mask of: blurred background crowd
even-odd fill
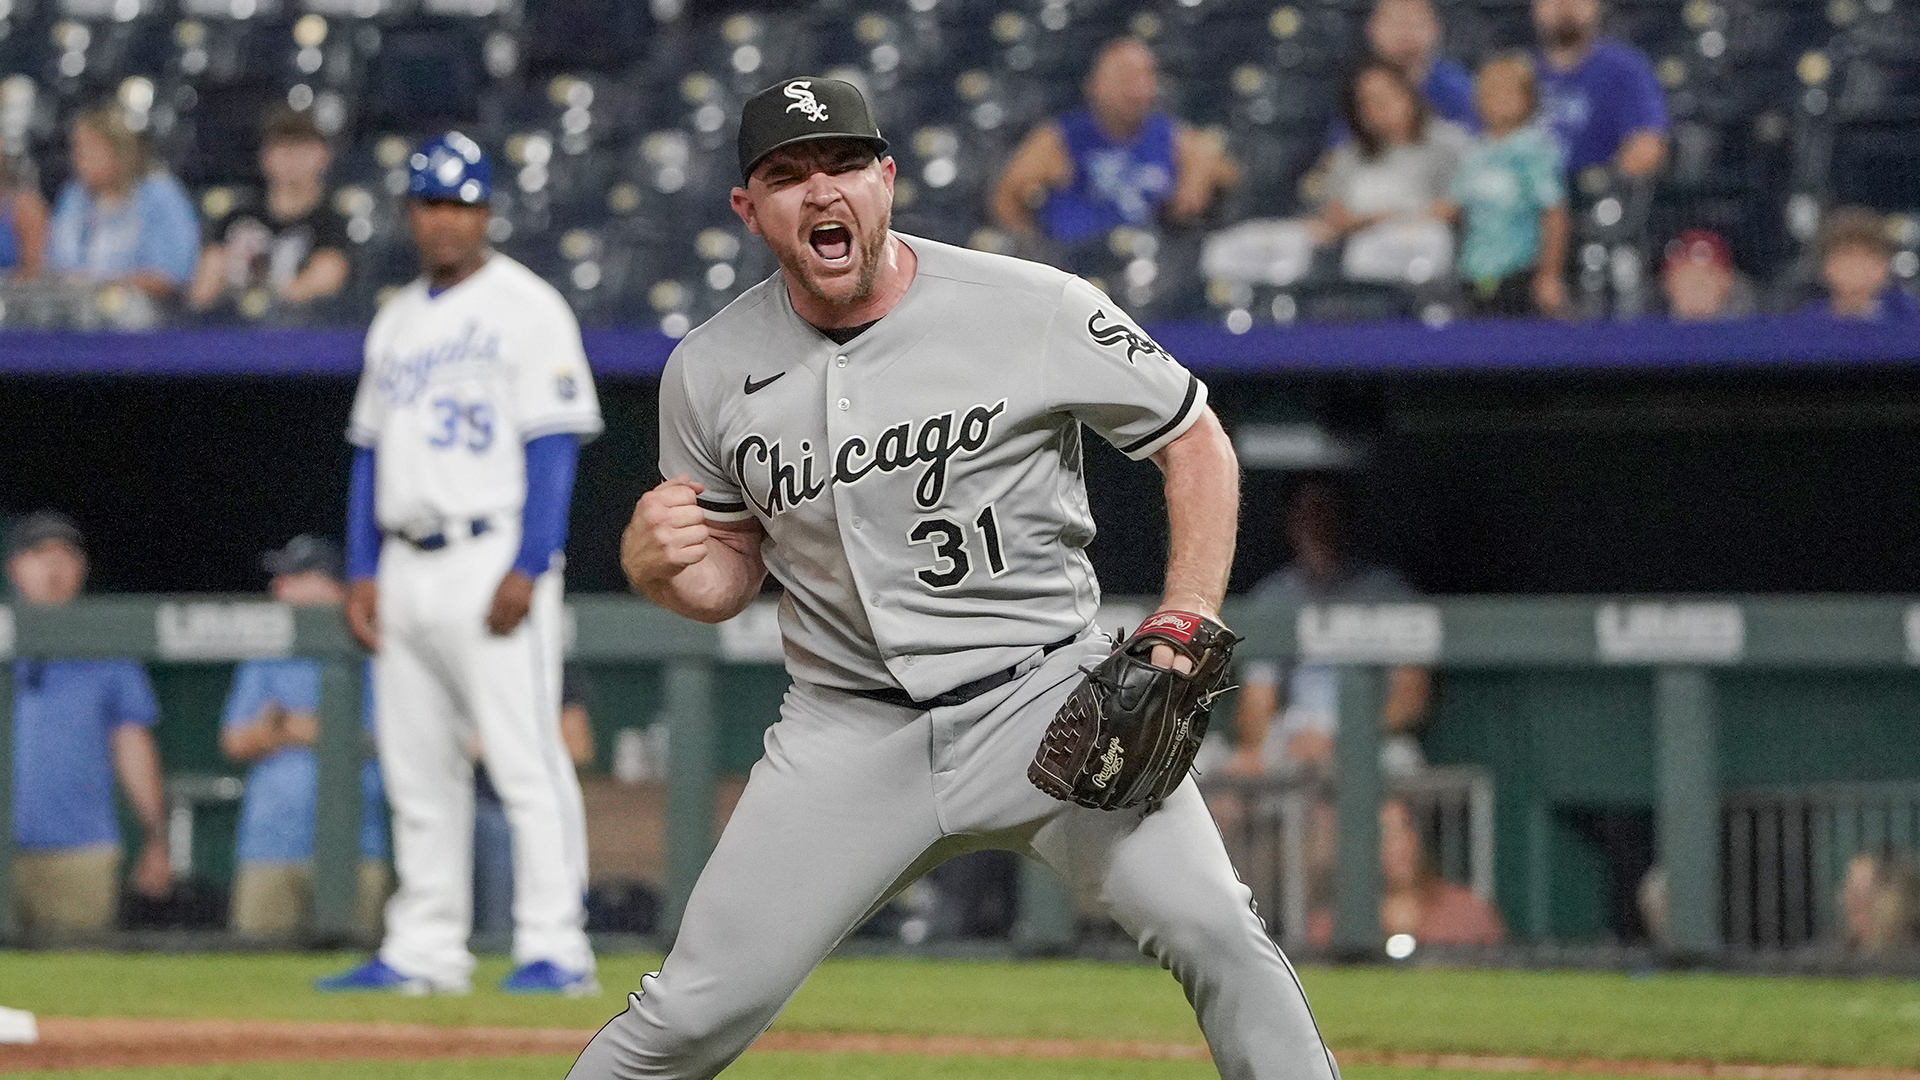
[[[1259,323],[1466,316],[1717,319],[1812,309],[1847,318],[1908,318],[1920,244],[1910,174],[1920,26],[1891,0],[1131,0],[842,0],[808,5],[567,0],[17,0],[0,13],[0,266],[9,275],[3,324],[139,327],[174,321],[359,324],[412,267],[396,214],[411,137],[458,125],[504,161],[493,241],[563,289],[588,324],[658,327],[677,337],[772,269],[727,211],[732,120],[743,97],[777,78],[812,71],[850,79],[867,90],[901,165],[896,222],[917,235],[1050,260],[1096,280],[1144,321],[1207,320],[1239,332]]]

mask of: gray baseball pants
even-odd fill
[[[963,705],[921,713],[802,683],[791,688],[748,784],[688,902],[678,937],[658,973],[645,976],[625,1009],[599,1032],[569,1072],[569,1080],[714,1077],[763,1033],[813,969],[868,916],[926,871],[961,852],[997,846],[1039,859],[1112,917],[1183,984],[1221,1075],[1228,1080],[1339,1080],[1292,968],[1266,934],[1229,862],[1217,829],[1191,779],[1155,812],[1091,810],[1054,800],[1033,787],[1024,774],[1050,718],[1081,677],[1080,667],[1104,656],[1110,644],[1097,634],[1038,658],[1025,676]]]

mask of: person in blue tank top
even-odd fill
[[[1217,192],[1237,180],[1237,170],[1216,141],[1154,107],[1158,91],[1157,63],[1147,46],[1136,38],[1121,38],[1101,49],[1085,85],[1087,107],[1039,125],[1013,154],[997,185],[992,208],[999,224],[1022,239],[1069,247],[1095,241],[1122,225],[1149,230],[1192,221],[1204,212]]]

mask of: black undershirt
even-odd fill
[[[822,334],[837,344],[844,345],[875,325],[880,320],[876,319],[853,327],[835,328],[826,328],[816,327]]]

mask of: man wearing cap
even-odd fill
[[[522,265],[486,247],[492,181],[487,160],[474,140],[452,131],[421,145],[411,157],[407,219],[424,272],[382,307],[366,335],[364,372],[349,423],[348,439],[355,447],[348,512],[348,621],[359,640],[374,651],[380,762],[393,818],[398,891],[387,906],[385,939],[377,956],[319,988],[464,994],[471,979],[473,772],[464,748],[475,735],[514,834],[514,968],[501,986],[510,992],[580,995],[599,992],[585,925],[586,850],[583,799],[559,732],[563,550],[579,444],[602,429],[595,392],[576,321],[561,295]]]
[[[779,618],[792,688],[725,831],[685,903],[671,953],[577,1060],[573,1080],[714,1077],[766,1029],[811,970],[872,913],[930,869],[967,850],[1008,849],[1045,863],[1124,929],[1183,984],[1222,1076],[1235,1080],[1336,1080],[1293,970],[1268,936],[1190,777],[1164,800],[1106,812],[1055,799],[1028,779],[1048,723],[1114,643],[1094,629],[1100,594],[1085,549],[1095,530],[1079,468],[1084,428],[1165,472],[1170,551],[1160,614],[1192,624],[1217,612],[1231,564],[1238,504],[1238,463],[1200,383],[1094,287],[1050,267],[891,232],[894,164],[858,90],[839,80],[795,77],[750,98],[741,118],[735,211],[769,246],[782,268],[682,340],[661,377],[661,484],[641,497],[623,540],[622,564],[636,590],[680,615],[715,624],[744,611],[770,571],[785,588]],[[1185,671],[1169,645],[1156,645],[1149,662]]]
[[[282,940],[295,937],[310,926],[318,765],[312,750],[319,733],[319,663],[306,658],[248,660],[237,667],[222,717],[221,746],[227,758],[249,765],[236,840],[236,868],[229,929],[242,936]],[[303,534],[262,557],[274,601],[295,606],[342,606],[345,596],[339,547],[324,539]],[[380,907],[387,894],[386,849],[378,765],[370,759],[362,767],[363,808],[356,929],[367,938],[378,934]],[[362,717],[369,737],[373,732],[372,687],[369,679]]]
[[[122,851],[112,795],[115,775],[142,826],[144,842],[129,879],[137,892],[157,899],[172,887],[158,749],[150,731],[159,711],[146,671],[137,661],[122,659],[46,660],[22,656],[14,660],[14,906],[17,926],[27,934],[54,935],[103,931],[112,925],[118,906]],[[87,563],[80,531],[64,514],[42,511],[20,520],[9,532],[7,571],[16,599],[36,607],[59,607],[72,601],[84,587]]]

